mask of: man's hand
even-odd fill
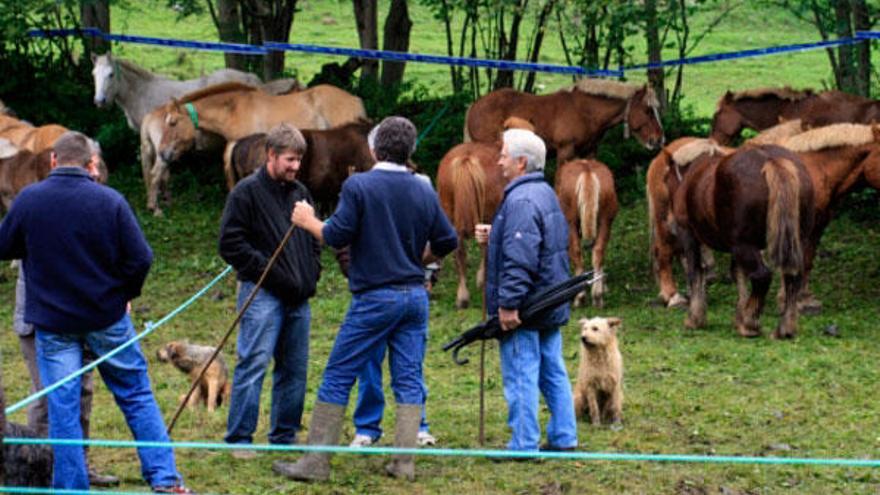
[[[317,220],[315,216],[314,209],[309,203],[303,200],[299,200],[295,205],[291,213],[291,222],[295,224],[297,227],[306,228],[310,221]]]
[[[479,245],[483,246],[488,244],[489,240],[489,236],[492,228],[491,224],[476,224],[475,227],[475,233],[474,231],[475,238]]]
[[[521,322],[519,318],[518,309],[512,309],[499,308],[498,312],[500,324],[503,331],[510,331],[515,329],[520,326]]]

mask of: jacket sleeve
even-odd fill
[[[19,259],[25,257],[25,246],[24,237],[21,231],[21,216],[18,209],[15,208],[15,202],[12,207],[0,224],[0,259]]]
[[[434,221],[431,227],[429,238],[431,253],[438,257],[442,257],[448,254],[457,247],[458,241],[455,231],[445,213],[440,206],[439,201],[435,192],[434,197]]]
[[[358,232],[361,206],[355,183],[352,179],[344,181],[337,209],[325,224],[322,231],[325,242],[330,246],[338,249],[351,244]]]
[[[121,200],[117,213],[119,229],[121,253],[119,260],[119,270],[125,282],[125,288],[129,300],[139,297],[153,260],[153,254],[130,206],[125,200]]]
[[[247,213],[251,211],[250,198],[239,189],[235,189],[229,195],[221,220],[219,244],[219,255],[236,270],[242,279],[256,281],[262,273],[268,262],[268,258],[251,244],[251,223]]]
[[[499,307],[507,309],[517,309],[534,287],[534,281],[538,276],[540,249],[543,241],[541,233],[541,220],[534,204],[525,198],[504,206],[508,213],[505,218],[504,230],[501,234],[501,270],[499,278],[498,297]]]

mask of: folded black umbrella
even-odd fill
[[[528,297],[519,309],[520,328],[540,328],[545,320],[551,312],[563,304],[570,302],[574,297],[604,275],[593,277],[593,272],[591,271],[571,278],[556,285],[543,289]],[[503,332],[497,316],[493,316],[486,321],[479,323],[442,347],[444,351],[453,350],[452,355],[453,359],[457,364],[462,365],[468,362],[467,358],[459,359],[458,354],[462,348],[476,341],[494,338],[500,338]]]

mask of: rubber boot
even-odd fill
[[[417,437],[421,420],[422,405],[399,404],[397,407],[396,418],[395,443],[394,446],[400,448],[415,448],[417,444]],[[413,481],[415,477],[415,471],[414,456],[410,454],[404,455],[398,455],[392,456],[392,461],[386,465],[386,473],[396,478],[401,478]]]
[[[338,445],[342,427],[342,423],[345,407],[340,405],[322,402],[316,402],[312,414],[308,437],[308,445],[323,445],[327,446]],[[295,463],[279,461],[274,462],[272,467],[273,471],[292,480],[303,481],[324,481],[328,479],[330,474],[330,453],[318,452],[308,452]]]

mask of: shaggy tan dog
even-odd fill
[[[200,402],[206,406],[209,412],[213,412],[217,406],[228,400],[231,392],[231,385],[228,380],[228,369],[221,353],[210,365],[204,375],[199,385],[193,392],[188,403],[189,408],[193,408]],[[157,351],[157,357],[162,362],[171,362],[175,367],[189,375],[191,382],[197,379],[202,368],[216,349],[213,347],[191,344],[185,341],[171,341]],[[185,398],[184,394],[181,399]]]
[[[623,365],[616,334],[621,322],[620,318],[597,318],[580,320],[581,332],[580,361],[577,380],[573,393],[576,417],[581,417],[588,408],[591,423],[596,426],[603,422],[618,424],[622,422],[623,384]]]

